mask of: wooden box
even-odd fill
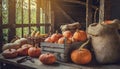
[[[77,42],[70,44],[65,44],[67,43],[62,44],[52,43],[45,42],[41,42],[40,44],[42,52],[43,53],[49,52],[50,53],[54,53],[57,58],[58,61],[67,62],[71,61],[70,54],[73,50],[78,49],[81,45],[82,44],[84,43],[82,42]]]

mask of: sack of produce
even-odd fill
[[[63,32],[68,30],[72,32],[73,33],[77,30],[75,29],[80,29],[81,27],[80,23],[78,22],[74,22],[76,23],[62,25],[60,27],[61,31]]]
[[[115,20],[105,21],[101,23],[94,23],[90,25],[89,26],[87,30],[88,35],[92,38],[91,40],[94,51],[96,58],[96,60],[100,63],[106,63],[104,64],[109,63],[115,63],[120,61],[120,52],[119,54],[120,50],[120,36],[118,32],[118,30],[120,27],[119,28],[120,24],[120,21],[116,19]]]

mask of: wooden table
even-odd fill
[[[12,59],[5,59],[1,54],[0,56],[0,63],[4,63],[13,65],[19,67],[21,69],[120,69],[120,64],[116,64],[102,65],[91,64],[87,65],[78,65],[71,63],[56,62],[55,64],[51,65],[45,65],[40,62],[37,58],[33,58],[33,60],[36,62],[32,63],[32,62],[28,60],[26,62],[20,63],[15,62],[19,59],[23,58],[24,57],[19,57]],[[10,67],[9,69],[11,69]]]

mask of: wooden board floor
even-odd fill
[[[12,59],[6,59],[2,57],[4,56],[0,55],[0,63],[5,63],[10,64],[17,67],[21,69],[120,69],[120,64],[112,64],[100,65],[93,63],[95,64],[82,65],[78,65],[71,63],[56,62],[55,64],[51,65],[45,65],[40,62],[37,58],[33,58],[33,60],[36,62],[33,63],[28,60],[22,63],[18,63],[16,62],[17,60],[23,58],[21,57],[20,57]],[[9,69],[11,69],[10,67]]]

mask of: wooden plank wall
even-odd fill
[[[55,1],[53,6],[55,14],[55,20],[54,18],[55,22],[55,29],[59,30],[60,27],[59,26],[64,24],[76,22],[80,22],[82,24],[82,28],[80,28],[85,30],[85,27],[86,29],[89,25],[89,24],[93,23],[93,17],[94,11],[92,11],[97,9],[99,8],[95,5],[93,5],[93,0],[80,1],[76,0],[65,0],[57,1],[53,0]]]
[[[111,0],[100,0],[100,4],[99,17],[99,22],[103,22],[102,21],[110,19],[110,15],[111,15],[110,11],[111,5]]]

